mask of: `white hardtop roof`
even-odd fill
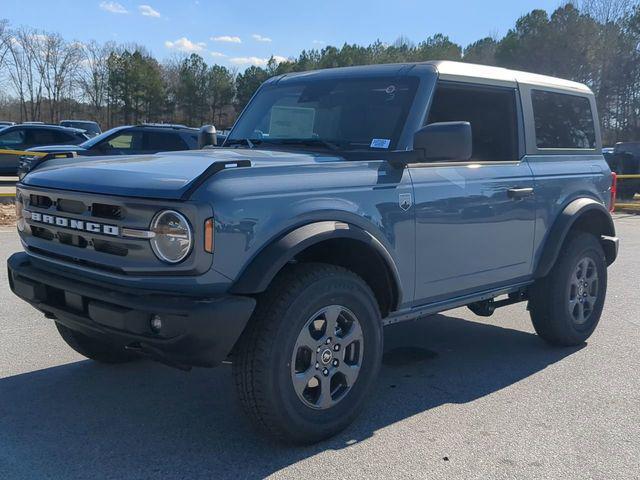
[[[425,63],[431,64],[438,70],[440,78],[446,80],[468,82],[472,80],[479,83],[485,83],[497,85],[512,86],[519,84],[551,88],[589,94],[592,94],[591,90],[585,85],[580,83],[554,77],[526,72],[497,67],[450,61],[430,61]]]

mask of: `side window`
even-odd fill
[[[165,132],[145,132],[145,145],[144,150],[156,152],[159,151],[166,151],[189,150],[188,145],[183,140],[178,133],[170,131]]]
[[[56,134],[60,133],[53,130],[43,129],[30,129],[28,132],[28,143],[31,145],[48,145],[61,142],[60,137]]]
[[[490,87],[456,84],[442,82],[437,85],[428,118],[427,123],[455,121],[467,121],[471,124],[473,143],[472,160],[481,161],[509,161],[518,159],[518,127],[515,90],[510,88]]]
[[[15,146],[20,145],[25,143],[25,130],[13,130],[0,135],[0,146],[4,146],[6,147],[11,146]]]
[[[67,143],[72,141],[76,138],[73,135],[66,132],[57,131],[53,131],[52,133],[56,143]]]
[[[532,90],[532,99],[537,147],[541,149],[595,149],[595,127],[589,99],[581,96],[537,90]]]
[[[116,135],[106,140],[100,144],[100,148],[105,151],[112,150],[126,151],[129,150],[142,150],[142,133],[134,131],[127,131]]]

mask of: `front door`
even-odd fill
[[[416,228],[416,305],[516,282],[527,278],[532,272],[532,257],[535,219],[534,183],[531,169],[526,161],[520,161],[519,120],[518,96],[515,89],[440,83],[437,87],[427,123],[447,121],[467,121],[471,123],[473,138],[473,154],[470,162],[428,163],[410,166],[410,172],[414,187]]]

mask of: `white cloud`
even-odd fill
[[[263,36],[259,34],[253,34],[252,37],[255,40],[259,42],[265,42],[267,43],[272,42],[272,39],[268,37]]]
[[[99,3],[99,8],[103,10],[111,13],[120,14],[125,14],[129,13],[123,5],[117,2],[113,1],[103,1]]]
[[[150,6],[148,5],[139,5],[138,8],[139,12],[144,16],[147,16],[157,18],[161,17],[161,14]]]
[[[326,42],[322,40],[313,40],[313,42],[311,43],[318,45],[324,45],[328,42]]]
[[[226,57],[226,55],[220,52],[215,51],[211,51],[210,54],[212,57],[217,58]]]
[[[225,36],[220,36],[210,37],[210,40],[217,42],[234,43],[242,43],[241,38],[237,36],[233,36],[223,35]]]
[[[201,52],[206,48],[206,44],[202,42],[193,42],[185,37],[182,37],[174,41],[165,41],[165,47],[172,50],[189,53],[196,53]]]
[[[263,58],[252,56],[248,57],[234,57],[229,59],[229,63],[230,62],[237,65],[251,65],[263,67],[268,64],[270,58]],[[287,58],[282,56],[274,55],[273,57],[277,64],[287,60]]]

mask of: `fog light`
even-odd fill
[[[162,320],[160,316],[158,315],[153,315],[151,319],[150,324],[151,330],[155,333],[159,333],[162,328]]]

